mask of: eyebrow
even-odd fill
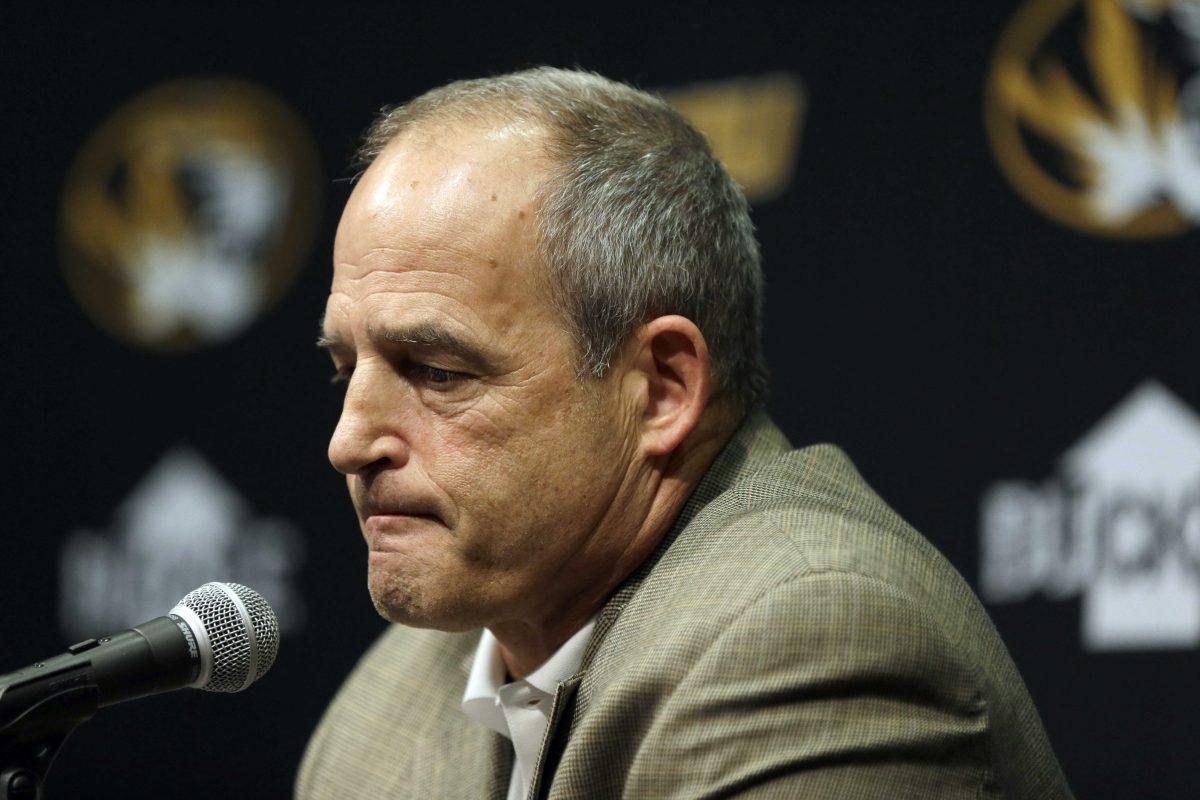
[[[318,335],[315,343],[318,348],[326,350],[343,349],[345,344],[341,336],[335,333],[326,332],[325,327],[325,317],[323,313],[318,320]]]
[[[367,335],[373,339],[379,338],[394,343],[447,354],[458,359],[475,368],[483,369],[491,367],[491,362],[483,348],[459,336],[436,322],[426,321],[410,325],[398,326],[367,326]]]
[[[406,325],[367,325],[367,334],[369,338],[446,354],[456,358],[475,368],[484,370],[493,368],[493,360],[483,348],[461,337],[437,322],[424,321]],[[317,339],[316,346],[329,350],[344,349],[347,345],[342,337],[336,333],[322,330]]]

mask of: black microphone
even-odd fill
[[[279,646],[279,626],[273,610],[256,591],[235,583],[210,582],[187,594],[168,614],[122,632],[72,645],[66,652],[11,673],[0,675],[0,756],[25,762],[33,758],[46,763],[39,765],[42,775],[56,747],[75,726],[92,716],[97,709],[124,701],[187,687],[220,692],[240,692],[268,671],[274,662]]]

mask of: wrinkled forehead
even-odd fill
[[[401,136],[384,150],[359,181],[343,213],[335,242],[333,279],[326,311],[326,328],[346,329],[342,335],[384,321],[437,319],[471,329],[480,336],[505,338],[514,335],[528,336],[556,316],[546,296],[536,243],[538,194],[549,172],[536,147],[520,132],[505,129],[469,130],[448,131],[442,138]]]
[[[453,253],[488,264],[504,255],[511,257],[535,247],[537,195],[549,172],[538,140],[528,129],[517,126],[457,126],[433,128],[423,124],[399,134],[372,163],[355,188],[343,212],[335,245],[335,267],[361,265],[381,248]]]

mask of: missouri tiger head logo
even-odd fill
[[[238,334],[288,286],[305,258],[314,231],[320,170],[316,151],[301,121],[280,101],[260,88],[232,79],[185,79],[158,86],[133,99],[104,122],[79,153],[65,183],[59,241],[67,282],[78,302],[100,326],[119,338],[148,349],[179,352],[225,341]]]
[[[1200,224],[1200,0],[1029,0],[1018,12],[999,40],[987,85],[985,114],[989,139],[1002,171],[1025,201],[1058,222],[1086,233],[1127,238],[1148,238],[1178,234]]]

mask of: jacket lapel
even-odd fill
[[[570,734],[574,707],[579,686],[584,676],[582,670],[570,678],[558,684],[551,710],[549,723],[542,742],[528,797],[532,800],[543,800],[548,794],[550,785]]]

